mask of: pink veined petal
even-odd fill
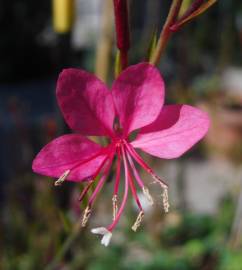
[[[99,145],[78,134],[71,134],[59,137],[48,144],[40,151],[34,160],[32,166],[33,171],[40,174],[48,176],[53,177],[59,178],[64,172],[73,168],[67,178],[67,180],[75,181],[79,181],[84,180],[94,174],[103,161],[107,156],[107,150]]]
[[[157,118],[164,103],[164,88],[165,90],[164,82],[160,74],[159,70],[152,65],[147,63],[141,63],[136,65],[131,66],[121,73],[121,75],[117,78],[112,87],[112,91],[114,102],[119,119],[125,134],[128,134],[134,130],[145,126],[153,122]]]
[[[158,118],[150,125],[141,129],[136,139],[131,143],[133,147],[140,148],[144,151],[150,154],[158,157],[167,159],[176,158],[180,156],[188,150],[195,144],[204,137],[208,130],[210,122],[207,113],[204,112],[194,107],[187,105],[167,105],[169,106],[164,106]]]
[[[108,156],[106,152],[95,157],[87,162],[83,162],[83,164],[78,166],[73,170],[70,173],[67,178],[67,180],[75,182],[87,181],[92,180],[94,179],[92,178],[96,173],[99,168],[99,167],[103,165],[103,163]]]
[[[63,70],[59,76],[57,83],[57,88],[56,92],[59,105],[66,121],[70,128],[79,132],[83,135],[95,135],[93,136],[111,135],[115,113],[111,92],[107,88],[104,83],[92,74],[83,70],[70,68]]]

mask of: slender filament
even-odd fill
[[[118,222],[120,218],[126,204],[128,195],[128,168],[126,163],[126,166],[124,161],[125,175],[125,185],[123,199],[117,214],[115,219],[112,224],[108,226],[108,230],[111,231],[114,229]],[[124,156],[124,151],[122,146],[122,156]]]
[[[96,187],[91,196],[89,200],[88,205],[92,205],[97,195],[102,188],[105,181],[107,177],[111,167],[114,154],[112,154],[112,155],[109,159],[109,161],[106,168],[105,169],[105,170]]]

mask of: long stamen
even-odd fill
[[[133,148],[132,146],[125,141],[124,142],[126,146],[127,150],[134,159],[150,174],[155,181],[155,183],[158,183],[161,187],[163,190],[162,196],[164,211],[167,212],[169,211],[168,191],[168,185],[158,176],[154,173],[154,172],[145,162],[138,154]],[[149,196],[147,192],[143,190],[145,194],[146,193]]]
[[[137,170],[131,157],[128,152],[126,152],[127,154],[128,160],[133,172],[134,176],[137,181],[138,185],[139,183],[140,188],[142,188],[143,190],[144,184]]]
[[[127,165],[128,175],[128,180],[130,188],[134,198],[135,198],[137,205],[142,212],[142,207],[137,194],[135,186],[133,182],[133,180],[130,172],[128,168],[127,160],[125,154],[124,157],[124,163],[126,167]]]
[[[90,181],[83,190],[78,199],[80,201],[82,201],[84,197],[87,193],[93,184],[95,180],[96,179],[94,179]]]
[[[128,169],[126,165],[125,167],[125,163],[124,161],[125,175],[125,188],[124,192],[123,199],[118,212],[115,219],[112,224],[108,226],[108,231],[110,231],[110,232],[114,229],[118,222],[124,209],[125,205],[127,201],[128,193]],[[122,154],[124,157],[124,151],[122,146]]]
[[[136,232],[136,231],[141,224],[143,216],[144,216],[144,212],[143,210],[137,194],[136,191],[130,172],[129,173],[129,182],[131,189],[133,195],[140,210],[138,217],[137,217],[135,222],[131,228],[132,228],[132,230]]]
[[[66,179],[70,172],[70,170],[66,170],[58,179],[59,180],[56,180],[54,184],[55,186],[59,186],[62,185],[62,184]]]
[[[130,173],[130,171],[128,171],[128,173],[129,185],[132,193],[138,206],[141,211],[142,209],[142,208],[141,204],[139,200],[139,198],[136,191],[132,177]]]
[[[128,160],[133,172],[134,176],[137,181],[137,182],[142,189],[144,195],[147,199],[152,206],[154,204],[153,199],[149,192],[148,188],[144,186],[144,184],[137,170],[131,157],[128,152],[126,152],[127,154]]]
[[[114,195],[118,194],[120,180],[121,168],[121,163],[120,148],[117,148],[117,163],[116,176],[114,190]]]
[[[89,190],[90,188],[94,183],[97,178],[96,178],[100,172],[101,170],[104,166],[108,158],[109,157],[106,157],[96,171],[91,178],[93,180],[90,180],[89,184],[85,187],[80,196],[78,200],[81,201],[82,201],[82,200]]]
[[[106,179],[112,164],[113,157],[113,153],[112,156],[111,156],[103,174],[97,185],[88,202],[88,205],[85,210],[83,216],[82,222],[82,226],[85,227],[88,220],[91,214],[91,207],[96,197],[103,185]],[[107,162],[107,159],[106,160]],[[105,167],[105,164],[104,165]]]
[[[131,145],[130,145],[125,141],[124,140],[125,146],[126,144],[127,149],[130,154],[137,162],[138,163],[151,175],[154,180],[160,182],[160,186],[161,184],[163,188],[168,188],[168,185],[158,176],[155,173],[147,164],[138,154],[133,148]]]
[[[112,198],[113,206],[113,219],[114,221],[117,215],[118,209],[118,203],[117,205],[118,197],[118,193],[120,181],[121,167],[121,160],[120,151],[120,147],[118,147],[117,150],[117,162],[116,177],[114,187],[114,194]]]
[[[103,174],[96,187],[89,200],[88,205],[92,205],[97,195],[101,189],[107,177],[112,164],[113,157],[113,153],[109,160],[109,163],[108,163],[106,168]]]
[[[135,222],[131,228],[132,228],[132,230],[136,232],[138,228],[141,224],[143,216],[144,216],[144,212],[143,210],[137,194],[133,181],[132,177],[129,170],[128,172],[129,182],[132,193],[140,210],[140,211],[137,217]],[[130,164],[132,166],[132,169],[135,168],[131,158],[130,156],[129,163],[132,162],[133,166]],[[124,157],[124,161],[127,165],[127,160],[125,154]],[[138,172],[136,170],[136,174],[139,178]],[[129,155],[127,154],[129,153],[125,152],[127,156]],[[140,178],[141,182],[143,181]],[[143,185],[143,189],[145,188]]]
[[[141,211],[142,209],[142,207],[137,194],[132,178],[130,172],[128,172],[129,182],[129,186],[130,184],[131,191],[136,201],[137,205]]]
[[[99,156],[103,153],[104,153],[104,150],[103,149],[99,151],[99,152],[92,156],[78,163],[71,167],[62,174],[58,179],[59,180],[56,180],[54,184],[55,186],[59,186],[65,181],[67,177],[70,173],[71,171],[84,164]],[[105,160],[106,162],[106,159]]]

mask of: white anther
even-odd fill
[[[91,208],[88,206],[87,206],[84,212],[82,220],[82,227],[85,227],[91,214]]]
[[[133,226],[132,225],[132,230],[136,232],[139,227],[140,227],[142,221],[143,215],[144,217],[144,212],[142,211],[140,211],[139,215],[138,215],[136,220]]]
[[[55,181],[54,185],[56,186],[60,186],[65,180],[69,174],[70,172],[70,170],[66,170],[58,179],[58,180]]]
[[[164,187],[162,196],[163,198],[163,205],[165,213],[168,213],[169,211],[169,206],[170,208],[168,194],[168,190],[169,189],[165,188]]]
[[[114,221],[117,215],[118,210],[117,199],[118,198],[116,194],[115,194],[112,199],[113,205],[113,219]]]

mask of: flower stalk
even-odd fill
[[[181,20],[187,17],[188,16],[200,7],[205,1],[206,0],[195,0],[190,6],[187,10],[179,19],[180,20]]]
[[[202,0],[195,0],[183,15],[179,18],[178,18],[181,8],[183,0],[173,0],[172,4],[171,5],[169,13],[162,30],[155,50],[150,59],[150,63],[156,65],[158,64],[162,55],[173,32],[175,32],[180,29],[181,26],[190,21],[194,18],[205,12],[208,8],[214,4],[217,0],[210,0],[206,1]]]
[[[201,0],[196,0],[198,1],[195,1],[179,19],[172,25],[171,24],[170,30],[174,32],[178,31],[183,25],[192,20],[196,17],[203,13],[218,0],[209,0],[205,2]]]
[[[170,29],[170,27],[175,21],[176,20],[180,10],[183,0],[173,0],[173,1],[170,8],[169,13],[162,30],[158,41],[157,46],[152,56],[151,55],[150,63],[156,65],[158,64],[162,55],[171,36],[172,32]]]

